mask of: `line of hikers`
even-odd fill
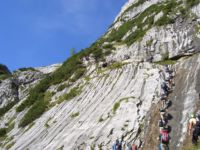
[[[167,64],[164,68],[164,74],[163,71],[161,71],[159,72],[161,76],[162,81],[161,86],[161,95],[160,99],[161,103],[160,114],[160,119],[158,123],[160,131],[160,133],[158,139],[160,142],[158,148],[159,146],[159,150],[169,150],[168,144],[170,139],[169,134],[170,130],[169,126],[167,126],[168,117],[167,110],[171,103],[170,102],[168,99],[168,96],[170,92],[171,92],[174,85],[173,79],[174,77],[174,72],[171,68],[170,70],[168,65]],[[112,148],[112,150],[122,150],[122,146],[123,136],[119,142],[118,138]],[[128,149],[126,150],[137,150],[138,148],[136,144],[132,144],[132,146],[129,142],[127,145]]]
[[[112,150],[122,150],[122,147],[123,137],[120,142],[118,139],[117,139],[115,143],[112,148]],[[138,148],[136,144],[132,144],[132,146],[129,142],[127,145],[127,150],[138,150]]]
[[[165,65],[164,68],[164,74],[163,71],[160,71],[161,79],[162,79],[161,88],[161,94],[160,98],[161,104],[159,111],[160,111],[160,118],[158,122],[159,130],[159,135],[158,139],[159,143],[158,146],[158,150],[169,150],[169,146],[170,138],[169,134],[171,130],[170,126],[167,125],[170,118],[170,116],[167,112],[167,110],[170,106],[171,105],[171,101],[168,99],[168,95],[172,92],[174,84],[173,77],[174,79],[175,73],[172,68],[171,70],[168,65]]]
[[[158,146],[158,150],[169,150],[169,144],[171,139],[169,135],[170,131],[171,133],[171,128],[172,127],[168,126],[168,121],[171,117],[170,114],[167,113],[167,109],[171,106],[172,102],[168,99],[168,95],[172,92],[174,85],[175,85],[173,80],[175,75],[175,70],[174,72],[172,68],[170,69],[168,65],[165,65],[164,68],[164,74],[162,70],[159,71],[162,80],[161,87],[161,94],[160,99],[161,105],[159,110],[160,112],[160,118],[158,122],[159,130],[159,134],[158,138],[157,138],[159,142]],[[191,136],[193,145],[194,144],[197,144],[198,141],[200,141],[200,111],[195,114],[196,113],[192,113],[189,115],[188,128],[188,134]],[[123,137],[120,142],[118,139],[117,139],[112,149],[115,150],[122,150],[122,145]],[[129,144],[127,144],[128,149],[126,150],[137,150],[138,148],[136,144],[132,144],[132,146],[129,142]],[[199,100],[200,98],[200,93],[199,95]]]

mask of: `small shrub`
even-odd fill
[[[99,119],[99,122],[103,122],[104,120],[102,117],[102,115]]]
[[[7,133],[14,129],[15,125],[15,122],[13,122],[9,124],[7,129]]]
[[[109,54],[112,54],[112,50],[108,49],[104,52],[105,56],[111,55]]]
[[[191,8],[192,7],[199,4],[200,2],[200,0],[186,0],[187,7]]]
[[[47,102],[51,101],[52,95],[53,94],[49,91],[47,91],[46,93],[45,91],[44,97],[44,101]]]
[[[78,80],[79,78],[83,76],[86,70],[86,68],[80,68],[75,72],[74,76],[70,81],[74,82]]]
[[[49,128],[49,126],[50,128],[49,123],[52,118],[51,117],[46,121],[45,126],[47,128]]]
[[[156,62],[156,64],[163,65],[172,65],[176,63],[176,61],[172,60],[168,59],[170,60],[165,60]]]
[[[57,90],[58,92],[61,91],[70,86],[71,85],[66,83],[61,85],[60,85]]]
[[[153,41],[153,39],[150,39],[150,40],[146,42],[146,46],[149,47],[152,45]]]
[[[127,12],[131,10],[136,7],[137,7],[145,2],[147,0],[138,0],[138,1],[129,7],[123,12],[122,16]]]
[[[102,46],[104,47],[102,48],[107,49],[113,49],[113,45],[111,44],[107,44]]]
[[[68,92],[70,93],[67,93],[59,97],[58,104],[62,103],[64,100],[68,101],[77,96],[81,93],[81,89],[79,87],[75,87],[73,88]]]
[[[7,133],[6,129],[7,130],[8,129],[4,128],[0,128],[0,137],[4,137]]]
[[[120,68],[124,65],[126,64],[121,62],[117,62],[112,64],[108,67],[108,68],[112,70]]]
[[[78,112],[71,114],[71,118],[75,118],[75,117],[79,116],[80,113]]]
[[[0,109],[0,117],[1,117],[6,113],[16,104],[17,104],[18,101],[14,100],[16,101],[13,101],[7,104],[5,107],[1,108]]]
[[[113,113],[115,114],[117,110],[120,106],[120,101],[118,102],[116,102],[113,107]]]

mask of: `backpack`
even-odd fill
[[[132,147],[132,150],[137,150],[137,145],[134,144]]]
[[[195,126],[194,129],[194,133],[199,136],[200,136],[200,122],[198,121]]]
[[[197,114],[196,117],[197,122],[200,122],[200,114]]]
[[[161,142],[164,143],[168,143],[169,141],[169,135],[167,131],[161,131]]]

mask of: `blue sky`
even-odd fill
[[[115,17],[119,12],[121,8],[127,0],[2,0],[0,3],[0,62],[8,66],[12,70],[23,67],[30,67],[43,66],[63,62],[70,54],[70,49],[73,48],[79,50],[87,47],[105,32],[112,23]]]

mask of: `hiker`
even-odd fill
[[[193,133],[192,136],[192,142],[193,144],[197,144],[197,141],[200,140],[200,122],[198,121],[194,127]]]
[[[132,145],[132,147],[130,143],[127,144],[128,149],[126,150],[137,150],[137,145],[135,144]]]
[[[199,110],[196,114],[196,122],[200,122],[200,113]]]
[[[122,150],[122,141],[119,141],[118,138],[113,146],[113,150]]]
[[[129,143],[127,143],[127,150],[132,150],[131,144]]]
[[[173,67],[171,65],[169,69],[169,65],[165,65],[164,67],[164,71],[169,74],[173,76],[174,78],[174,75],[173,75],[175,71],[171,68]]]
[[[165,72],[170,73],[170,70],[168,65],[165,65],[164,68]]]
[[[132,150],[137,150],[137,145],[135,144],[132,145]]]
[[[158,124],[160,131],[164,129],[166,127],[167,123],[167,121],[162,119],[161,117],[158,122]]]
[[[168,96],[170,90],[166,83],[164,82],[161,84],[161,88],[165,94],[166,95]]]
[[[166,109],[167,107],[167,96],[165,94],[161,94],[161,99],[160,97],[161,103],[161,108]]]
[[[165,120],[167,115],[166,111],[164,110],[166,109],[161,108],[160,111],[160,116],[162,120]]]
[[[188,128],[188,133],[190,136],[193,129],[196,124],[197,121],[196,120],[194,113],[191,113],[190,116]]]
[[[167,128],[163,128],[160,132],[159,139],[160,143],[159,148],[159,150],[169,150],[169,147],[168,147],[170,140],[169,132]]]

